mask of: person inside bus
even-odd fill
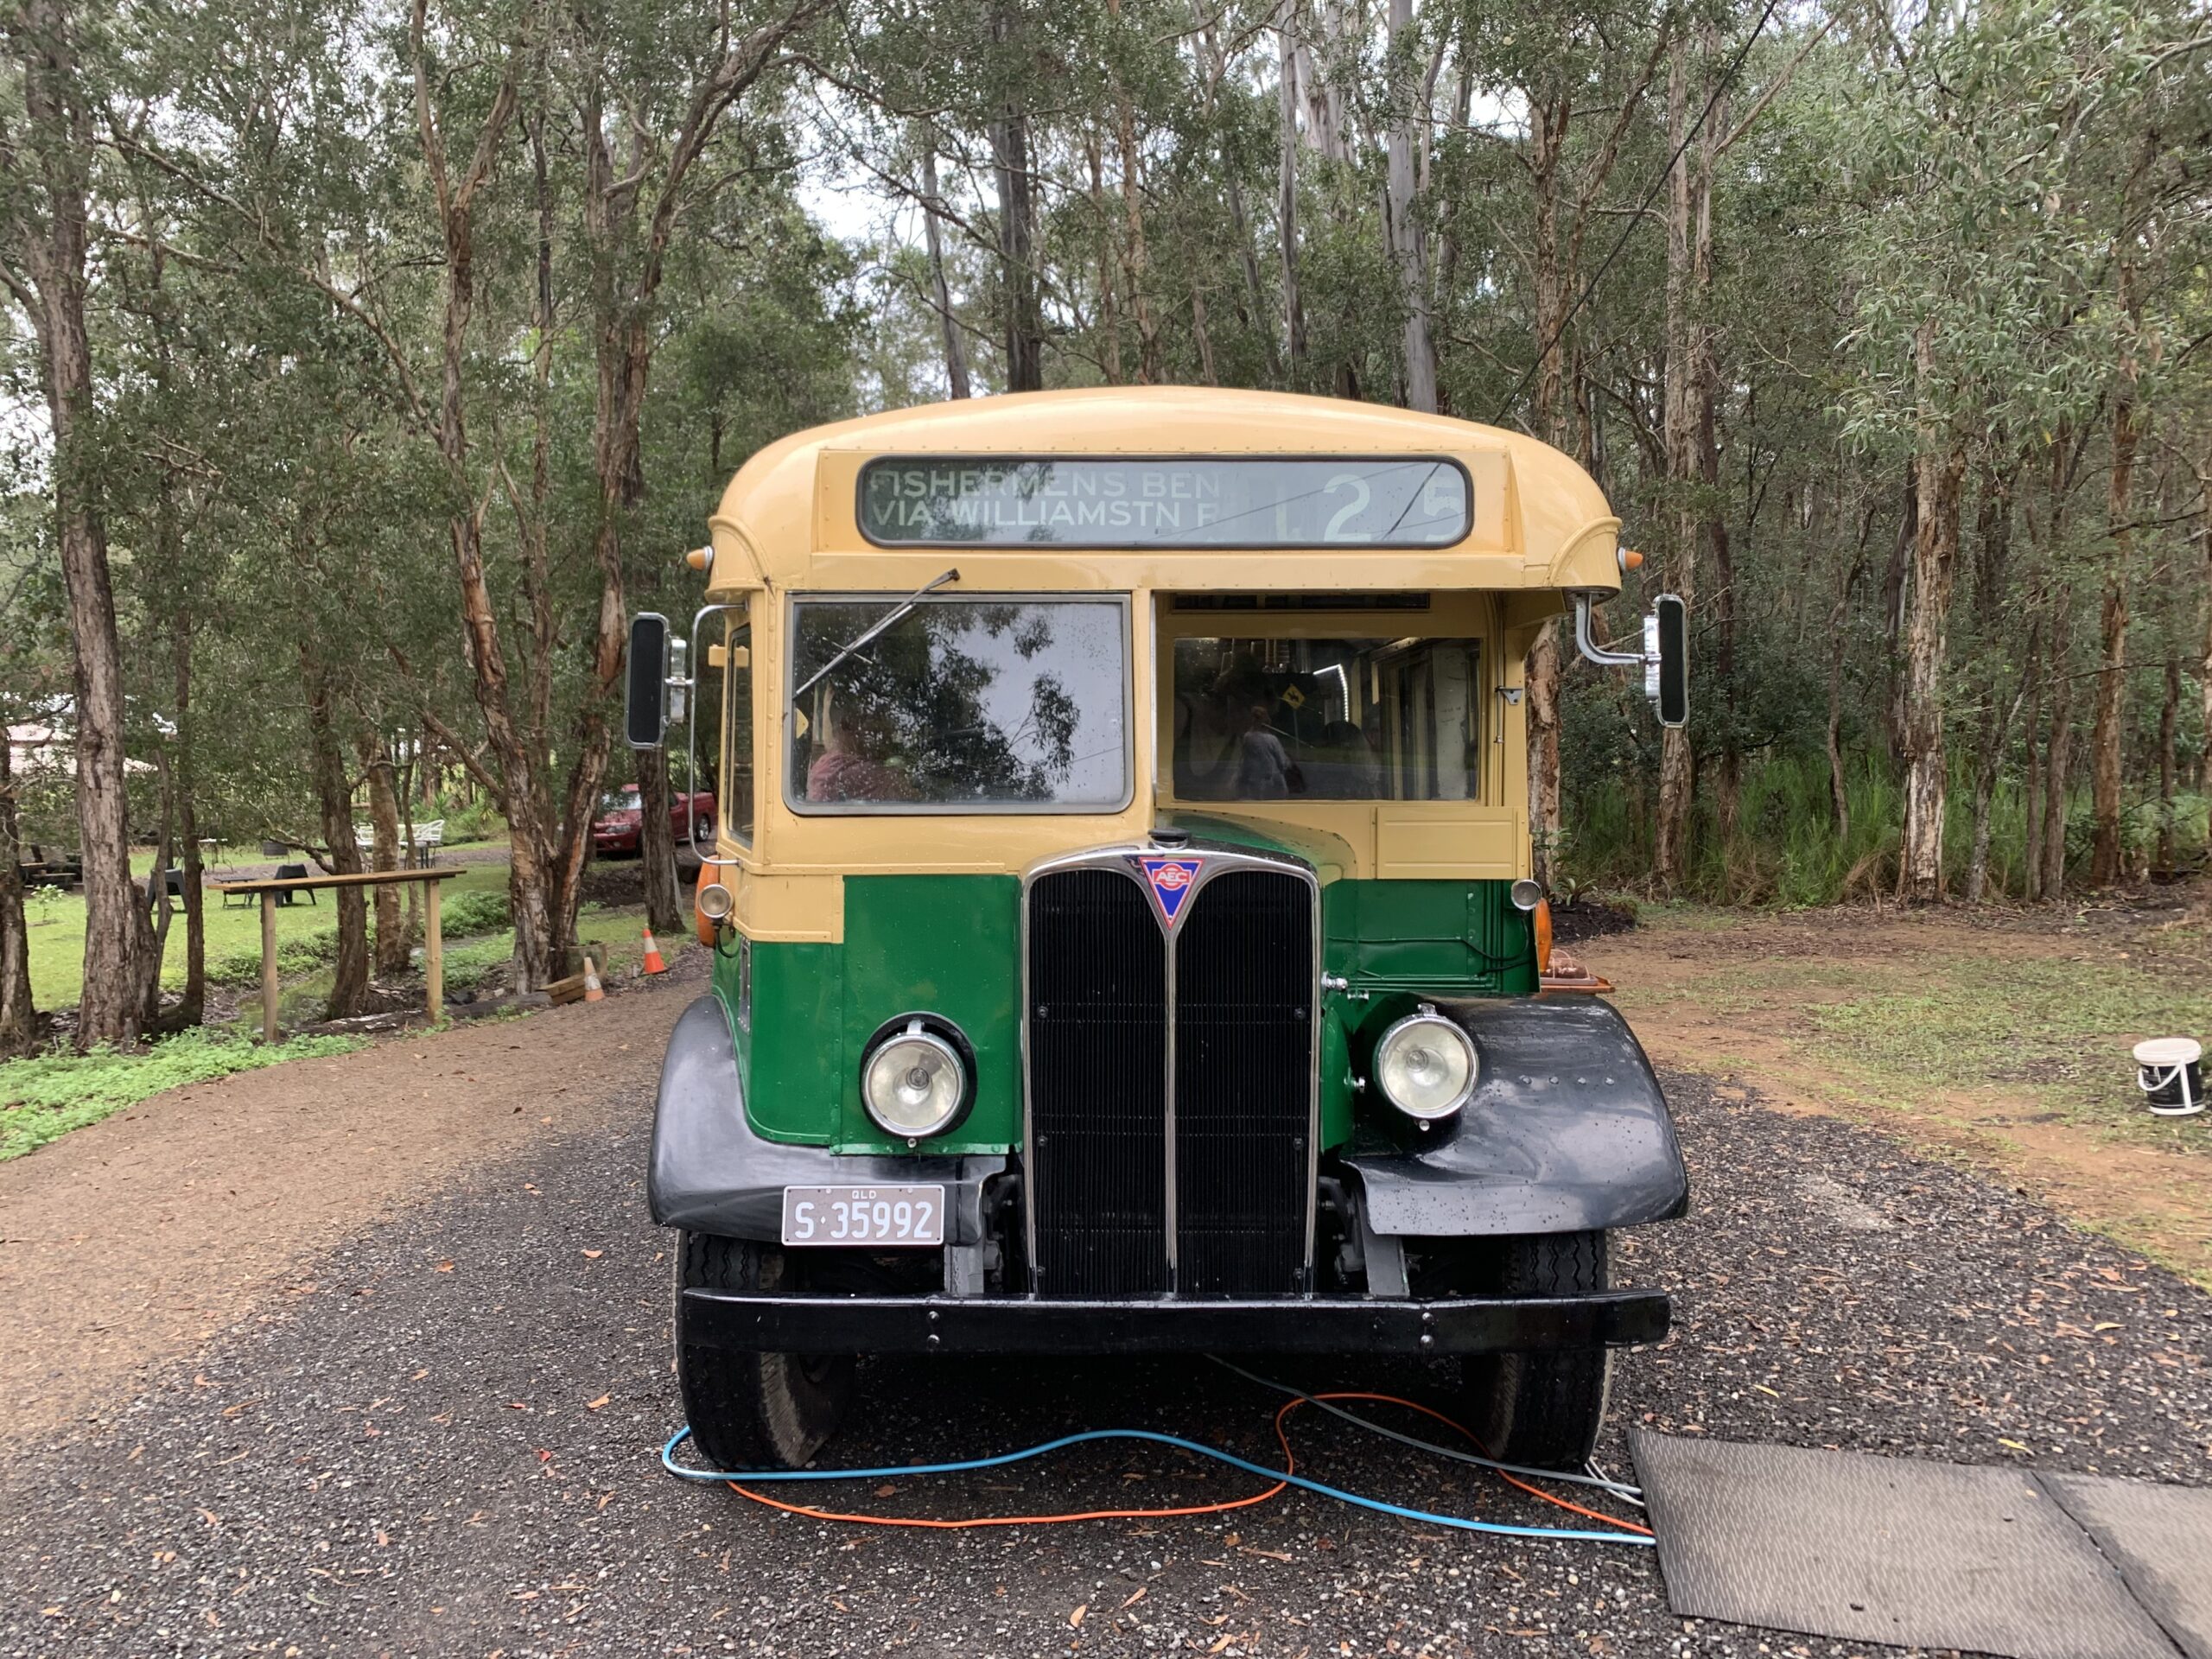
[[[901,773],[880,758],[887,747],[872,724],[840,706],[833,692],[824,696],[822,707],[823,746],[807,770],[805,796],[811,802],[904,800],[910,794]]]

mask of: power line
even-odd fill
[[[1696,132],[1708,122],[1721,97],[1729,90],[1748,54],[1777,9],[1780,0],[1768,0],[1764,10],[1714,88],[1698,121],[1688,127],[1666,166],[1659,173],[1637,213],[1625,221],[1619,237],[1548,339],[1545,340],[1526,372],[1493,412],[1491,424],[1498,423],[1525,391],[1569,325],[1604,278],[1679,163]]]

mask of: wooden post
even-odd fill
[[[264,1012],[264,1040],[273,1045],[278,1040],[278,983],[276,929],[276,893],[266,890],[260,894],[261,917],[261,976]]]
[[[441,926],[441,881],[437,880],[424,880],[426,1008],[431,1024],[441,1024],[443,1016],[442,953]]]

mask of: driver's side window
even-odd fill
[[[724,654],[722,760],[722,819],[737,839],[749,846],[753,842],[755,821],[754,732],[749,625],[741,625],[730,630]]]

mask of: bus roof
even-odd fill
[[[957,565],[967,590],[1433,591],[1442,589],[1618,590],[1617,520],[1593,480],[1567,455],[1531,438],[1499,429],[1372,404],[1278,393],[1189,387],[1108,387],[953,401],[893,411],[795,433],[759,451],[734,476],[712,519],[711,594],[728,597],[753,588],[874,591],[911,588]],[[1470,533],[1449,546],[1097,549],[1071,544],[878,545],[862,534],[856,507],[861,466],[882,455],[957,459],[1440,456],[1464,466],[1472,490]]]

